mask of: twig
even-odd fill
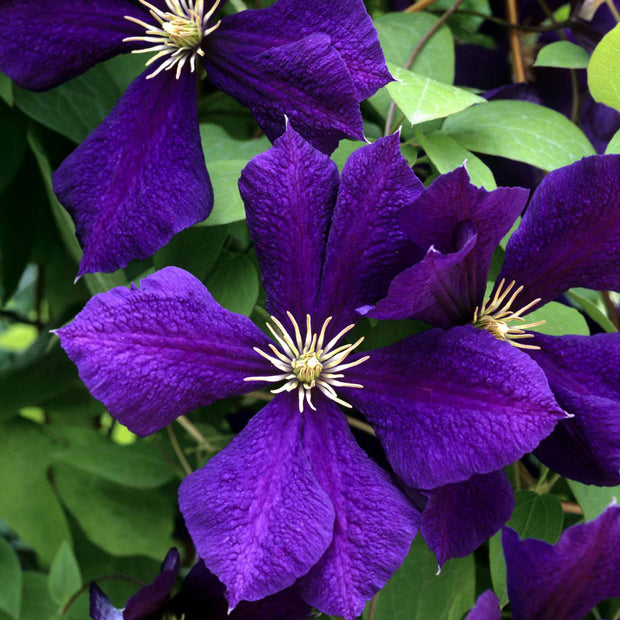
[[[420,0],[403,10],[404,13],[412,13],[416,12],[421,11],[436,3],[439,0]]]
[[[573,21],[569,19],[562,22],[558,22],[557,25],[553,24],[543,25],[540,26],[526,25],[516,23],[514,24],[508,21],[502,19],[479,11],[468,9],[459,9],[456,14],[465,15],[477,16],[497,24],[506,28],[527,32],[543,33],[555,30],[558,28],[570,27],[573,25]]]
[[[605,0],[606,3],[610,11],[617,22],[620,23],[620,13],[616,7],[614,1],[612,0]]]
[[[570,502],[561,502],[563,512],[572,514],[583,515],[583,512],[581,508],[578,504]]]
[[[211,453],[216,451],[212,445],[203,435],[200,431],[186,416],[182,415],[176,421],[196,440],[200,447]]]
[[[511,53],[515,82],[526,82],[525,69],[522,52],[521,43],[518,31],[512,28],[509,32],[509,38]],[[509,22],[512,24],[518,24],[518,13],[516,0],[506,0],[506,10]]]
[[[374,618],[375,610],[378,598],[379,593],[377,593],[372,599],[370,605],[368,616],[368,620],[373,620]]]
[[[458,8],[465,0],[456,0],[455,4],[442,15],[438,20],[425,34],[420,40],[405,63],[404,67],[407,71],[412,67],[417,57],[426,44],[432,37]],[[386,136],[390,134],[394,117],[396,105],[393,101],[391,101],[386,120],[384,135]]]
[[[373,436],[376,436],[374,429],[368,424],[362,421],[347,415],[348,424],[353,427],[363,431]]]
[[[606,308],[607,314],[610,320],[619,331],[620,329],[620,317],[608,291],[602,291],[601,294],[602,299]]]
[[[166,427],[171,443],[179,461],[186,475],[190,475],[193,471],[181,449],[180,445],[172,427],[172,424]]]

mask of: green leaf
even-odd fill
[[[247,162],[255,156],[269,149],[271,144],[267,137],[263,135],[261,137],[248,140],[240,140],[232,137],[225,129],[218,125],[203,122],[200,126],[200,132],[205,160],[208,165],[214,162],[225,160],[243,160]]]
[[[560,113],[550,109],[530,102],[507,100],[489,101],[485,106],[474,106],[447,118],[443,124],[442,131],[466,148],[476,152],[504,157],[514,160],[524,162],[548,171],[567,165],[583,157],[595,154],[593,147],[580,129]]]
[[[614,29],[608,32],[598,44],[593,53],[588,68],[588,85],[592,96],[596,101],[614,108],[620,111],[620,23]]]
[[[580,69],[586,68],[590,60],[588,52],[580,46],[568,41],[556,41],[545,46],[541,49],[535,61],[534,66]]]
[[[236,255],[221,264],[208,281],[207,285],[212,295],[221,305],[230,310],[248,316],[250,315],[258,299],[259,287],[258,275],[253,263],[243,255]]]
[[[0,97],[10,106],[12,106],[14,102],[13,89],[12,82],[9,77],[4,74],[0,72]]]
[[[60,496],[65,505],[81,526],[89,540],[109,553],[117,556],[141,555],[161,561],[172,544],[171,535],[174,528],[175,506],[170,497],[162,491],[130,488],[113,483],[65,464],[56,464],[54,468],[54,474]]]
[[[7,541],[0,537],[0,609],[8,614],[13,618],[19,620],[22,598],[22,574],[18,557],[13,548]]]
[[[473,154],[448,136],[440,132],[425,134],[421,132],[416,132],[416,137],[439,172],[443,174],[452,171],[465,163],[471,182],[475,185],[483,187],[489,191],[497,188],[493,174],[486,164]]]
[[[463,89],[420,75],[411,72],[392,64],[388,62],[388,68],[396,81],[389,83],[386,88],[390,96],[412,125],[448,116],[476,104],[487,103],[485,99]]]
[[[524,320],[528,323],[545,320],[545,324],[536,327],[531,330],[545,334],[558,336],[570,334],[577,335],[589,335],[590,331],[584,317],[575,309],[556,302],[549,302],[542,307],[526,315]]]
[[[50,483],[47,469],[50,461],[51,445],[38,425],[22,420],[16,420],[0,425],[0,513],[0,518],[10,527],[31,547],[36,551],[43,565],[51,563],[62,541],[71,539],[70,531],[64,514]]]
[[[84,74],[48,91],[38,93],[14,86],[15,105],[36,121],[78,143],[82,142],[87,135],[102,122],[114,105],[120,94],[108,70],[102,65],[96,65]]]
[[[609,143],[605,152],[607,154],[620,154],[620,130],[618,130],[611,139]]]
[[[87,431],[88,439],[81,445],[73,446],[68,449],[57,452],[53,455],[54,462],[61,462],[66,463],[86,472],[96,475],[102,478],[125,486],[144,489],[159,487],[173,479],[174,471],[162,458],[154,447],[144,443],[121,446],[113,443],[103,438],[94,431]]]
[[[373,620],[426,620],[431,619],[460,620],[465,612],[473,607],[475,586],[475,569],[473,556],[449,560],[437,576],[437,560],[419,535],[414,541],[411,550],[402,565],[376,597]]]
[[[591,521],[600,515],[614,500],[620,501],[620,486],[612,487],[602,487],[590,485],[586,485],[573,480],[567,480],[568,483],[578,503],[582,509],[586,521]]]
[[[237,184],[242,170],[247,165],[247,160],[223,160],[208,164],[208,172],[212,183],[214,194],[214,207],[212,213],[202,224],[206,226],[216,226],[238,221],[245,219],[245,209]]]
[[[336,150],[332,153],[331,158],[336,164],[339,170],[342,171],[346,162],[351,154],[366,144],[366,143],[360,141],[346,140],[341,140]]]
[[[523,538],[536,538],[554,544],[560,537],[562,530],[564,517],[560,500],[550,494],[538,494],[532,491],[525,490],[515,493],[515,507],[512,516],[506,525],[512,528]],[[489,547],[491,575],[493,584],[493,588],[500,601],[501,606],[505,605],[508,601],[506,585],[506,566],[501,543],[501,530],[491,538]]]
[[[48,579],[48,588],[51,598],[59,605],[64,605],[80,588],[82,584],[82,580],[79,567],[70,545],[67,541],[63,541],[52,563]]]
[[[23,598],[23,603],[21,620],[48,620],[58,611],[58,607],[55,602],[51,599],[48,589],[48,576],[44,574],[32,571],[24,571]]]
[[[41,143],[34,132],[29,129],[28,134],[28,143],[36,159],[43,178],[52,212],[62,239],[69,253],[77,264],[81,261],[82,252],[75,234],[75,226],[69,214],[58,201],[53,191],[51,166]],[[126,279],[122,270],[109,274],[100,273],[92,274],[86,274],[82,277],[92,295],[107,291],[114,287],[126,284]]]
[[[580,310],[586,314],[604,330],[609,333],[613,333],[617,331],[615,326],[599,307],[592,301],[583,295],[580,294],[574,289],[565,293],[569,300]]]
[[[439,18],[426,13],[390,13],[380,17],[374,22],[385,57],[387,61],[400,67],[404,67],[413,49],[437,22]],[[454,41],[449,28],[444,24],[428,41],[421,50],[410,69],[418,75],[430,77],[450,85],[454,79]],[[390,99],[385,88],[381,88],[369,101],[371,105],[381,116],[386,117],[390,104]]]

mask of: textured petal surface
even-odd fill
[[[620,333],[589,336],[565,336],[557,337],[538,334],[535,341],[542,349],[530,352],[531,356],[545,372],[558,402],[565,410],[576,417],[559,422],[553,433],[541,443],[536,452],[537,456],[553,470],[565,476],[587,484],[606,485],[614,486],[620,484]]]
[[[514,497],[510,483],[503,470],[488,474],[475,475],[467,481],[442,486],[432,491],[422,514],[421,533],[430,548],[435,554],[440,566],[453,557],[464,557],[473,552],[477,547],[494,534],[508,521],[514,508]]]
[[[472,221],[468,220],[459,224],[460,232],[459,247],[456,251],[446,254],[431,246],[423,260],[397,275],[390,284],[387,296],[374,307],[360,309],[361,312],[377,319],[404,319],[409,317],[426,321],[432,325],[446,328],[471,321],[477,300],[471,293],[468,284],[474,280],[470,276],[470,266],[469,255],[476,251],[478,236]]]
[[[313,311],[319,287],[325,251],[326,238],[338,188],[339,178],[337,167],[328,157],[315,149],[290,127],[269,151],[254,158],[245,168],[239,182],[240,191],[246,207],[247,220],[260,264],[267,296],[267,310],[283,321],[287,311],[291,311],[301,325],[305,322],[305,315]]]
[[[203,558],[207,567],[226,585],[229,604],[234,608],[240,600],[255,601],[290,586],[319,560],[331,542],[334,525],[334,507],[317,480],[302,446],[301,438],[303,418],[299,413],[295,395],[280,394],[248,423],[246,427],[225,449],[210,460],[205,467],[185,478],[179,490],[179,505],[199,555]]]
[[[387,474],[362,451],[351,434],[346,419],[335,404],[323,398],[317,405],[317,411],[308,417],[304,426],[304,448],[319,482],[332,501],[336,514],[333,542],[321,559],[299,583],[300,591],[307,602],[326,614],[342,616],[347,620],[352,620],[361,614],[367,601],[374,596],[401,564],[407,554],[418,528],[419,514],[405,496],[394,487]]]
[[[273,367],[252,350],[253,346],[265,347],[270,340],[245,317],[222,308],[194,276],[178,268],[169,267],[143,279],[139,288],[117,288],[92,298],[73,322],[58,331],[62,346],[77,367],[81,378],[94,396],[104,403],[112,415],[138,435],[146,435],[162,428],[179,416],[200,405],[206,405],[224,397],[246,393],[261,383],[244,383],[244,377],[273,374]]]
[[[368,98],[392,79],[387,69],[376,31],[362,1],[363,0],[316,0],[311,3],[300,3],[296,0],[279,0],[276,4],[269,8],[258,11],[245,11],[226,18],[222,24],[223,32],[230,31],[235,32],[247,42],[251,41],[258,47],[268,45],[280,45],[319,33],[328,35],[332,46],[342,58],[353,81],[359,101]],[[214,37],[221,33],[216,31]]]
[[[555,402],[543,372],[529,357],[508,344],[470,326],[462,326],[446,331],[435,329],[420,333],[388,347],[370,352],[370,360],[347,371],[347,381],[363,384],[364,389],[341,388],[344,398],[362,412],[372,424],[395,471],[409,487],[431,489],[448,483],[466,480],[476,473],[488,473],[511,463],[533,449],[565,415]]]
[[[168,242],[174,234],[207,217],[213,204],[213,194],[205,166],[198,128],[194,75],[185,71],[177,81],[171,71],[147,80],[145,72],[134,81],[109,115],[63,163],[54,175],[54,191],[76,222],[76,232],[84,251],[78,275],[96,271],[114,271],[136,258],[146,258]]]
[[[108,59],[119,53],[129,51],[135,44],[123,42],[123,38],[145,32],[138,26],[125,19],[125,15],[148,20],[147,13],[128,0],[44,0],[4,0],[0,5],[0,70],[8,75],[20,86],[34,90],[42,90],[50,88],[79,75],[94,64]]]
[[[535,539],[520,540],[518,534],[509,528],[505,528],[502,539],[507,568],[507,585],[514,620],[559,620],[579,620],[601,601],[607,598],[620,596],[620,508],[613,505],[594,521],[570,527],[562,535],[558,543],[554,545]]]
[[[139,620],[161,611],[164,606],[170,599],[170,593],[174,585],[178,575],[180,564],[180,558],[179,553],[176,548],[172,548],[168,553],[163,563],[161,571],[156,577],[152,583],[142,588],[133,596],[128,600],[123,613],[123,620]]]
[[[515,303],[517,308],[540,296],[544,304],[572,287],[580,286],[598,290],[620,290],[620,154],[589,157],[549,173],[536,190],[521,224],[508,243],[504,265],[499,279],[514,280],[525,288]]]
[[[322,34],[314,34],[293,42],[262,49],[246,39],[246,33],[226,29],[224,20],[221,27],[206,42],[206,54],[203,63],[212,82],[244,105],[248,106],[265,133],[272,141],[284,132],[286,115],[294,128],[320,150],[329,153],[336,148],[340,139],[347,138],[363,140],[363,123],[353,82],[342,58],[331,44],[329,36]]]
[[[501,620],[501,613],[498,598],[493,591],[487,590],[478,597],[475,607],[470,611],[465,620]]]
[[[90,618],[93,620],[123,620],[122,612],[113,606],[102,590],[98,587],[96,583],[91,582],[90,589]]]
[[[395,214],[400,208],[411,203],[423,191],[423,186],[400,153],[398,133],[356,150],[349,158],[344,168],[328,241],[327,252],[318,310],[321,317],[334,316],[333,331],[359,319],[356,308],[374,303],[385,294],[390,279],[404,267],[408,267],[412,245],[396,225]]]

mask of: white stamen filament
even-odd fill
[[[507,324],[512,321],[525,321],[522,315],[540,302],[540,298],[535,299],[515,312],[510,309],[512,305],[524,287],[520,286],[515,290],[507,302],[505,300],[515,285],[514,280],[502,291],[506,279],[502,279],[493,297],[485,300],[481,307],[475,309],[472,324],[480,329],[485,329],[498,339],[506,341],[518,348],[536,350],[541,348],[535,345],[529,345],[513,341],[521,339],[534,337],[534,334],[527,334],[524,330],[544,324],[544,320],[512,327]]]
[[[132,53],[157,53],[145,63],[147,67],[161,58],[168,56],[155,71],[148,75],[147,79],[153,78],[162,71],[176,68],[176,79],[179,79],[182,69],[189,62],[192,73],[196,71],[196,56],[205,56],[201,46],[204,38],[221,26],[219,21],[211,27],[207,27],[209,20],[217,10],[223,0],[216,0],[210,10],[205,13],[204,0],[165,0],[169,11],[163,11],[146,0],[138,0],[147,8],[157,24],[148,23],[132,16],[124,16],[127,20],[137,24],[145,29],[145,35],[124,38],[124,42],[134,41],[157,44],[143,49],[132,50]]]
[[[333,387],[364,388],[361,384],[340,381],[344,376],[342,371],[358,365],[368,360],[368,355],[352,362],[342,363],[365,339],[361,338],[352,344],[346,344],[333,348],[355,325],[350,325],[344,328],[324,346],[325,334],[332,317],[327,318],[318,334],[312,331],[311,316],[306,314],[306,333],[304,338],[297,322],[291,312],[286,312],[293,329],[292,336],[277,318],[272,316],[267,326],[281,350],[272,344],[268,345],[274,356],[255,347],[254,350],[283,373],[268,376],[246,377],[244,381],[258,381],[275,382],[286,381],[283,385],[270,391],[275,394],[297,390],[299,410],[302,414],[306,403],[312,410],[316,410],[312,400],[312,391],[315,387],[328,398],[347,408],[353,407],[338,397]]]

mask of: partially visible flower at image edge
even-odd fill
[[[206,168],[199,134],[195,72],[203,66],[213,84],[249,108],[271,141],[284,131],[285,114],[297,130],[322,151],[330,153],[342,138],[364,139],[359,103],[391,80],[375,30],[361,0],[317,0],[311,3],[281,0],[269,8],[244,11],[216,19],[224,2],[217,0],[65,0],[4,0],[0,5],[0,69],[22,88],[46,90],[77,76],[95,64],[122,53],[150,51],[154,55],[144,72],[134,80],[109,115],[62,164],[54,175],[54,191],[76,223],[76,234],[84,250],[78,274],[114,271],[136,258],[148,258],[180,231],[206,218],[213,208],[213,192]]]
[[[395,225],[394,214],[420,194],[424,188],[400,153],[398,134],[380,140],[351,154],[340,177],[335,164],[289,128],[270,150],[250,161],[239,180],[250,232],[262,271],[274,342],[244,317],[220,307],[197,279],[178,268],[168,268],[142,279],[139,288],[118,288],[93,298],[73,322],[59,330],[60,341],[89,389],[121,423],[142,436],[157,431],[191,409],[224,398],[270,387],[277,394],[223,450],[183,481],[179,494],[180,507],[200,558],[225,585],[230,606],[263,598],[295,584],[303,600],[323,612],[352,620],[401,564],[418,529],[419,513],[388,475],[359,448],[339,407],[354,407],[371,421],[393,466],[406,454],[410,470],[397,469],[406,486],[428,489],[497,470],[532,450],[566,414],[557,406],[543,374],[530,359],[504,347],[488,333],[467,325],[449,333],[435,328],[381,349],[357,352],[360,341],[342,344],[342,338],[360,318],[355,309],[384,296],[390,279],[410,261],[411,244]],[[404,416],[408,418],[415,443],[383,432]],[[482,367],[493,380],[481,381],[471,370]]]

